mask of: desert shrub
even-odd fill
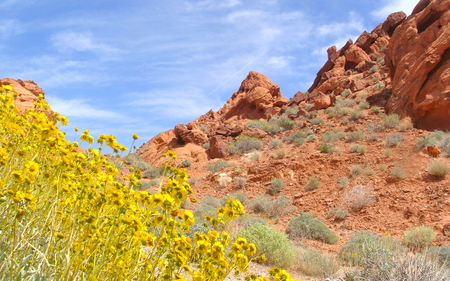
[[[440,142],[445,138],[446,134],[442,131],[435,131],[431,133],[424,136],[424,138],[419,139],[417,142],[418,148],[421,149],[427,146],[432,145],[440,146]]]
[[[373,112],[376,114],[382,113],[381,112],[381,108],[377,106],[371,106],[370,108],[372,111]]]
[[[403,140],[403,136],[401,133],[395,132],[390,134],[386,137],[386,141],[385,142],[386,146],[391,146],[389,147],[398,146]]]
[[[315,135],[309,135],[307,136],[305,141],[307,142],[311,142],[316,140],[319,138]]]
[[[391,170],[389,177],[392,179],[399,180],[405,179],[407,176],[403,169],[400,167],[395,167],[395,168]]]
[[[377,142],[378,140],[378,135],[374,134],[368,136],[368,141],[371,142]]]
[[[374,89],[373,87],[374,91],[379,91],[385,88],[385,84],[383,82],[379,81],[374,87]]]
[[[368,109],[370,106],[371,105],[367,102],[360,102],[358,105],[359,108],[362,109]]]
[[[274,158],[281,159],[285,157],[286,153],[287,152],[283,149],[278,149],[276,150],[270,155]]]
[[[383,164],[379,164],[378,166],[378,170],[383,171],[385,171],[387,169],[387,165]]]
[[[161,180],[159,179],[153,179],[149,181],[149,184],[151,187],[160,185],[161,184]]]
[[[234,186],[239,189],[241,189],[245,186],[246,182],[246,178],[244,177],[235,177],[233,180]]]
[[[346,134],[343,132],[338,132],[336,133],[332,131],[327,131],[322,135],[321,139],[323,142],[327,142],[332,143],[340,140],[346,137]]]
[[[318,150],[322,153],[328,153],[330,154],[336,151],[336,150],[333,143],[327,142],[328,143],[323,143],[318,146]]]
[[[328,256],[324,256],[322,253],[315,249],[302,249],[299,256],[300,267],[300,271],[307,276],[311,276],[319,278],[325,278],[330,277],[337,272],[339,268],[339,264],[337,262],[334,257]]]
[[[414,227],[409,229],[404,232],[403,236],[403,240],[405,244],[406,245],[410,248],[417,250],[423,249],[423,248],[428,246],[434,241],[435,237],[434,231],[432,227],[431,226],[427,226],[421,225],[423,226]]]
[[[350,107],[354,107],[352,106],[356,105],[356,101],[353,99],[347,99],[338,97],[336,98],[335,107],[339,108]]]
[[[371,74],[375,73],[379,71],[379,68],[376,66],[374,66],[372,67],[368,70],[369,75],[370,74]]]
[[[249,208],[256,213],[268,214],[271,217],[275,217],[282,216],[292,211],[294,207],[292,205],[292,201],[283,194],[281,193],[277,198],[270,197],[266,195],[262,194],[255,199],[249,202]]]
[[[410,121],[408,120],[404,120],[404,121],[400,123],[400,128],[399,126],[400,131],[405,131],[410,130],[414,128],[414,124]]]
[[[271,186],[269,190],[269,193],[272,195],[274,195],[278,193],[284,185],[284,182],[279,178],[274,178],[271,182]]]
[[[311,191],[316,189],[319,188],[320,184],[320,180],[314,177],[312,178],[310,178],[307,183],[305,187],[305,191]]]
[[[397,253],[401,253],[406,252],[406,249],[402,246],[400,242],[388,237],[384,237],[369,231],[358,231],[342,246],[339,252],[339,258],[351,266],[364,266],[366,262],[378,253],[384,253],[390,255]]]
[[[356,165],[351,167],[351,171],[350,172],[352,177],[355,177],[361,174],[363,170],[361,166],[360,165]]]
[[[360,108],[358,108],[356,109],[351,111],[350,114],[350,118],[348,118],[352,121],[355,121],[359,119],[365,119],[363,118],[367,117],[367,112],[364,110]]]
[[[360,272],[356,271],[352,277],[352,280],[402,281],[407,280],[416,280],[439,281],[449,280],[450,275],[450,271],[446,268],[442,266],[434,259],[424,254],[409,255],[404,253],[397,254],[388,252],[383,252],[372,255],[366,259],[364,266]]]
[[[296,115],[298,113],[298,109],[297,108],[293,108],[291,107],[287,109],[284,113],[286,115]]]
[[[328,216],[336,220],[343,220],[347,218],[349,214],[348,210],[345,209],[345,208],[338,206],[336,207],[334,207],[329,211]]]
[[[269,225],[260,223],[256,223],[246,228],[241,229],[237,232],[237,236],[247,239],[250,242],[255,244],[257,249],[256,255],[265,254],[267,259],[265,263],[270,266],[289,267],[296,261],[296,254],[291,243],[287,238],[285,234]]]
[[[208,141],[204,143],[203,142],[202,147],[206,149],[210,149],[210,142]]]
[[[273,149],[274,148],[283,146],[283,142],[281,140],[277,139],[273,139],[269,142],[268,147],[269,149]]]
[[[383,57],[378,57],[376,60],[376,61],[379,65],[384,66],[385,65],[385,61]]]
[[[336,244],[338,240],[338,236],[330,230],[326,224],[321,220],[314,217],[311,213],[307,212],[308,213],[303,212],[298,216],[293,217],[289,223],[288,227],[286,231],[289,235],[289,238],[294,239],[299,237],[303,237],[308,239],[321,241],[330,244]]]
[[[374,173],[373,169],[369,167],[368,168],[364,170],[364,174],[367,176],[372,176]]]
[[[390,128],[394,129],[398,128],[399,124],[400,124],[400,120],[399,115],[395,114],[390,114],[392,115],[382,116],[382,120],[384,121],[384,124],[383,124],[385,128]]]
[[[444,178],[449,172],[449,167],[445,162],[436,160],[429,163],[429,173],[434,176],[441,178]]]
[[[423,251],[423,254],[425,254],[431,257],[436,260],[443,266],[450,267],[450,247],[442,245],[443,246],[433,246],[428,248]]]
[[[324,119],[319,117],[316,117],[311,119],[311,124],[316,125],[323,125],[324,123]]]
[[[149,178],[157,178],[161,176],[163,174],[164,168],[165,167],[162,166],[154,168],[150,168],[146,169],[143,173],[143,176]]]
[[[393,152],[394,151],[390,148],[386,148],[384,151],[384,155],[387,157],[388,157],[392,156]]]
[[[252,151],[249,156],[250,156],[250,159],[254,162],[258,162],[260,158],[261,154],[259,151]]]
[[[192,164],[192,160],[190,159],[186,159],[182,161],[178,166],[179,167],[186,168],[191,166]]]
[[[295,122],[291,120],[287,117],[285,116],[283,116],[279,118],[276,123],[283,129],[286,130],[290,130],[294,127],[295,123]]]
[[[291,142],[296,145],[302,145],[304,141],[307,136],[302,132],[300,131],[298,131],[291,134],[291,135],[285,138],[286,141]]]
[[[241,153],[245,153],[249,152],[253,150],[261,150],[262,146],[262,141],[258,138],[253,137],[251,136],[241,135],[235,140],[234,145],[236,149],[229,152],[233,154]]]
[[[357,130],[359,131],[349,133],[347,136],[347,142],[355,142],[361,140],[363,140],[366,136],[364,132],[361,130]]]
[[[249,200],[247,195],[245,193],[237,192],[225,196],[219,199],[220,205],[221,207],[225,206],[227,201],[231,198],[237,200],[243,204],[247,204]]]
[[[366,146],[364,145],[355,144],[351,146],[350,147],[350,152],[360,153],[360,154],[364,155],[366,151]]]
[[[147,169],[151,168],[151,166],[145,162],[143,158],[137,154],[135,153],[131,153],[125,157],[125,163],[130,165],[141,170],[141,171],[145,171]]]
[[[225,160],[220,160],[214,163],[208,163],[207,168],[207,169],[211,174],[215,174],[216,173],[220,170],[224,168],[231,167],[232,165],[231,163]]]
[[[259,217],[251,216],[246,214],[240,219],[238,219],[240,223],[240,225],[242,229],[246,229],[251,226],[255,224],[260,224],[269,225],[269,222],[265,219],[263,217]]]
[[[341,177],[338,181],[338,182],[337,186],[342,189],[343,188],[344,188],[348,185],[349,181],[348,177],[344,176],[345,177]]]
[[[252,120],[248,122],[246,126],[249,128],[256,128],[264,130],[264,127],[267,126],[267,122],[263,120]]]
[[[275,135],[283,131],[282,127],[279,124],[275,123],[273,124],[268,124],[268,125],[263,127],[263,130],[271,135]]]
[[[343,202],[349,209],[354,211],[358,211],[365,207],[367,205],[374,202],[376,197],[371,187],[366,185],[356,185],[344,193],[343,198]]]

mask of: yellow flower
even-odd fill
[[[25,169],[31,174],[36,175],[39,171],[39,166],[36,162],[32,161],[30,161],[25,165]]]
[[[177,157],[176,153],[170,150],[167,151],[167,152],[163,154],[163,156],[167,156],[172,158],[174,159],[178,158]]]
[[[133,139],[136,140],[140,138],[138,135],[134,134],[132,134]]]

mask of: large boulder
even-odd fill
[[[239,119],[258,119],[263,118],[267,119],[281,111],[282,106],[287,104],[288,100],[281,93],[279,86],[271,82],[269,78],[262,74],[254,71],[251,71],[242,83],[238,91],[237,90],[227,102],[218,112],[225,120],[235,117]]]
[[[19,96],[15,98],[15,102],[16,106],[19,110],[24,111],[29,108],[33,108],[35,103],[38,99],[40,93],[45,97],[45,93],[33,80],[19,80],[21,79],[16,80],[9,78],[0,79],[0,85],[9,85],[14,88],[14,92],[19,93]]]
[[[412,15],[396,28],[391,39],[386,58],[386,63],[390,69],[390,73],[392,81],[392,94],[386,106],[388,113],[396,113],[403,117],[410,117],[417,128],[432,130],[438,129],[443,130],[450,130],[450,5],[450,0],[422,0],[415,8]]]

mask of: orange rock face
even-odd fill
[[[450,5],[450,0],[421,0],[412,13],[393,33],[387,53],[386,62],[389,68],[392,81],[392,95],[387,104],[387,110],[391,113],[396,113],[403,117],[410,117],[414,123],[416,127],[429,130],[450,130]]]
[[[238,91],[234,93],[224,106],[218,112],[219,115],[223,115],[225,120],[236,116],[239,119],[251,119],[268,118],[280,112],[282,106],[287,104],[288,100],[281,93],[279,86],[271,82],[269,78],[262,74],[254,71],[251,71],[241,85]]]
[[[23,111],[29,108],[33,108],[34,104],[33,103],[37,101],[39,94],[45,95],[44,91],[33,81],[29,80],[16,80],[9,78],[0,79],[0,85],[9,85],[13,87],[15,92],[20,94],[15,100],[16,105],[19,110]]]

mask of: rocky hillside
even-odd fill
[[[292,216],[306,210],[320,217],[345,240],[352,230],[367,229],[400,237],[405,229],[422,224],[433,226],[438,237],[436,244],[450,244],[450,178],[436,176],[429,165],[434,161],[449,165],[450,148],[446,142],[450,139],[445,133],[429,135],[433,130],[448,130],[450,126],[449,94],[450,90],[450,0],[439,1],[421,0],[409,18],[402,12],[392,14],[371,32],[363,32],[356,42],[349,41],[339,50],[334,46],[328,49],[328,60],[319,71],[313,84],[307,92],[299,92],[289,101],[281,93],[280,88],[261,73],[250,72],[239,88],[219,111],[210,111],[188,124],[177,124],[174,129],[161,133],[140,147],[136,153],[155,168],[163,163],[162,153],[170,149],[178,153],[179,165],[185,165],[192,178],[193,187],[200,199],[209,195],[220,197],[239,192],[245,194],[251,199],[267,194],[266,200],[278,198],[282,194],[290,199],[293,207],[276,221],[280,229],[284,229]],[[281,179],[285,186],[273,192],[273,179]],[[349,216],[339,217],[334,213],[340,208],[349,212]],[[212,168],[221,163],[225,167],[218,172]],[[368,200],[361,206],[354,203],[362,198]]]

